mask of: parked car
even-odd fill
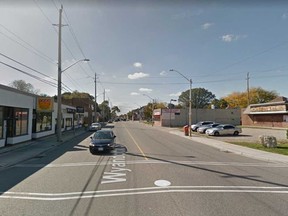
[[[92,123],[89,128],[89,131],[94,131],[101,130],[101,128],[102,128],[100,123]]]
[[[216,127],[207,129],[205,133],[208,135],[212,135],[216,136],[221,135],[240,135],[238,134],[242,132],[242,129],[234,126],[235,125],[225,124],[221,124]]]
[[[91,139],[89,146],[89,149],[91,154],[95,154],[101,152],[106,152],[115,149],[115,140],[116,136],[114,134],[112,130],[108,130],[104,129],[103,130],[99,130],[94,133],[93,136],[90,137]]]
[[[214,123],[212,124],[203,125],[199,127],[198,126],[197,132],[201,133],[205,133],[207,129],[216,127],[221,124],[219,123]]]
[[[214,123],[213,121],[201,121],[195,124],[192,124],[191,127],[192,132],[193,131],[197,131],[198,128],[203,125],[206,125]]]

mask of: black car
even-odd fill
[[[114,149],[115,147],[115,143],[114,141],[116,137],[113,132],[112,130],[98,130],[90,137],[91,139],[89,146],[90,153],[95,154],[101,152],[108,152]]]

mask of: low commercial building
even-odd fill
[[[250,105],[243,111],[242,116],[242,125],[249,126],[271,127],[275,127],[286,128],[288,127],[288,101],[286,97],[277,97],[277,98],[267,103],[253,104]]]
[[[50,135],[55,133],[57,125],[56,126],[57,110],[57,103],[54,103],[54,98],[50,97],[42,97],[15,89],[4,85],[0,85],[0,147],[3,147],[7,145],[12,145],[33,139],[36,139],[41,137]],[[76,113],[76,108],[72,106],[62,105],[62,114],[63,118],[61,128],[62,126],[62,131],[69,130],[79,125]]]
[[[241,110],[237,108],[233,109],[192,109],[192,125],[200,121],[212,121],[221,123],[226,124],[241,125]],[[189,124],[189,109],[155,109],[153,113],[154,124],[157,125],[167,127],[181,127]]]

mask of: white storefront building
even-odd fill
[[[2,85],[0,85],[0,147],[3,147],[7,145],[12,145],[33,139],[36,139],[45,136],[55,134],[56,128],[57,108],[57,103],[54,103],[54,98],[48,97],[40,97],[36,95],[20,91],[16,89]],[[71,106],[62,105],[62,131],[71,130],[77,121],[75,117],[76,108]]]

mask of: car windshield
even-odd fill
[[[92,126],[99,126],[99,123],[93,123]]]
[[[113,136],[112,132],[108,132],[104,131],[106,132],[99,130],[101,131],[95,132],[95,133],[93,137],[95,139],[112,139],[113,137]]]

